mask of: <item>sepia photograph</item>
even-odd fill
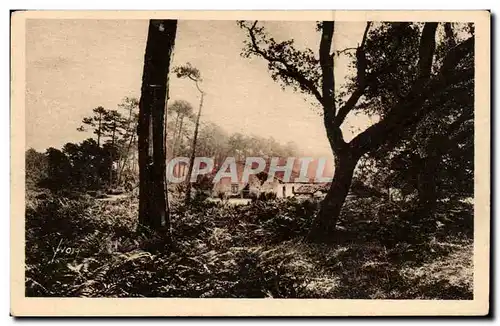
[[[136,12],[18,11],[11,13],[12,50],[11,165],[20,168],[12,171],[11,261],[12,315],[382,315],[386,314],[451,315],[488,313],[490,212],[490,15],[489,11],[369,12]]]

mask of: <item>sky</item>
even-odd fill
[[[40,20],[26,20],[26,147],[42,151],[49,147],[60,147],[67,142],[76,142],[92,136],[77,131],[83,117],[91,115],[93,107],[101,106],[114,110],[125,96],[139,98],[148,26],[148,20],[99,20],[91,19],[69,20],[44,19]],[[205,93],[202,121],[214,122],[230,133],[239,132],[244,134],[275,138],[279,143],[294,141],[302,152],[315,156],[332,156],[320,116],[302,94],[295,93],[290,89],[282,90],[279,84],[271,80],[265,60],[258,58],[247,59],[240,56],[246,36],[234,21],[183,21],[179,20],[172,67],[189,62],[200,70],[203,78],[202,87]],[[262,22],[271,35],[279,41],[293,38],[299,48],[310,48],[317,53],[320,35],[315,29],[316,22]],[[365,24],[361,22],[336,23],[334,47],[338,49],[357,46],[361,39]],[[189,101],[196,108],[199,102],[199,95],[193,83],[170,75],[170,101],[181,99]],[[372,123],[367,117],[349,116],[343,126],[346,140]],[[348,72],[346,59],[336,61],[336,79],[340,82]]]

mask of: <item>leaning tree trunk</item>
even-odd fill
[[[179,113],[177,112],[176,118],[174,126],[174,130],[171,144],[172,144],[171,149],[172,147],[171,154],[172,158],[174,158],[176,153],[175,154],[175,150],[177,142],[177,132],[179,121]]]
[[[139,225],[140,229],[158,230],[163,227],[169,233],[166,237],[170,238],[170,223],[165,175],[166,163],[165,138],[164,139],[165,109],[168,91],[168,76],[171,58],[174,46],[177,26],[177,20],[150,20],[146,50],[141,93],[138,130],[139,174],[140,178],[139,191]]]
[[[320,209],[313,222],[313,224],[307,237],[309,241],[321,243],[333,241],[337,222],[343,205],[348,194],[351,184],[355,167],[357,163],[356,159],[351,158],[349,154],[345,153],[335,156],[335,167],[334,178],[327,194],[323,201],[322,201]]]
[[[191,176],[193,169],[194,162],[196,154],[197,138],[198,138],[200,118],[203,105],[204,94],[205,93],[201,92],[201,97],[200,101],[199,110],[197,116],[193,139],[191,154],[189,166],[188,171],[186,178],[186,188],[185,201],[185,205],[189,205],[191,198],[191,187],[192,189],[191,180]]]

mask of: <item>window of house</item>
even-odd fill
[[[238,191],[238,184],[233,184],[232,183],[231,188],[232,193],[237,193]]]

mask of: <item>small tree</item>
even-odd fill
[[[176,118],[174,128],[173,143],[172,156],[175,157],[178,153],[178,149],[182,142],[182,136],[184,131],[183,128],[184,119],[187,118],[189,119],[192,116],[193,108],[189,102],[182,100],[175,100],[171,106],[169,106],[168,110],[176,115]]]
[[[136,133],[138,121],[138,114],[139,102],[136,98],[132,98],[126,97],[123,101],[123,103],[119,105],[120,108],[128,113],[128,118],[126,119],[126,123],[125,132],[123,137],[124,145],[120,152],[119,167],[117,179],[117,183],[121,184],[123,174],[130,160],[130,155],[132,147],[135,146],[136,140]]]
[[[178,78],[187,78],[194,81],[195,85],[197,89],[200,94],[200,101],[199,108],[196,119],[192,145],[191,151],[190,162],[186,179],[186,185],[185,204],[188,205],[191,199],[191,184],[190,180],[193,169],[194,162],[196,154],[196,150],[199,127],[201,114],[203,105],[204,95],[205,94],[200,87],[201,80],[201,75],[198,69],[194,67],[188,62],[187,64],[175,68],[174,71],[177,75]]]
[[[127,122],[124,118],[121,113],[116,110],[109,110],[105,116],[104,123],[105,128],[108,132],[108,135],[110,138],[107,144],[109,148],[110,161],[114,163],[115,161],[119,161],[119,156],[118,154],[120,151],[118,144],[118,140],[126,133],[126,128]],[[113,174],[114,170],[112,166],[109,172],[109,182],[108,186],[111,188],[113,185]]]
[[[79,131],[86,132],[88,127],[92,128],[92,132],[97,135],[97,145],[100,146],[101,142],[101,138],[107,131],[106,126],[104,122],[108,111],[101,106],[93,109],[94,115],[89,117],[85,117],[82,121],[83,125],[76,129]]]

